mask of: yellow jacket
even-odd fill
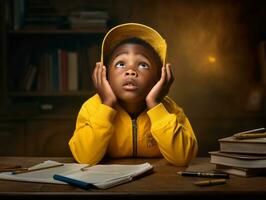
[[[70,149],[75,159],[80,163],[97,164],[106,155],[112,157],[163,157],[172,164],[180,166],[187,165],[190,160],[195,157],[198,149],[196,138],[189,121],[181,109],[169,97],[165,97],[163,102],[151,109],[140,114],[137,119],[132,119],[121,106],[116,106],[114,109],[101,103],[100,96],[96,94],[84,103],[78,115],[75,132],[69,142]]]

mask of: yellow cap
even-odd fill
[[[110,53],[116,45],[117,45],[122,41],[126,39],[133,38],[138,38],[146,42],[154,48],[154,49],[158,54],[164,66],[166,58],[167,46],[166,42],[162,36],[155,30],[145,25],[137,23],[125,23],[112,28],[108,32],[105,36],[102,43],[101,56],[101,62],[105,61],[104,60],[104,55],[106,55]]]

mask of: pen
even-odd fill
[[[241,133],[261,133],[266,131],[266,130],[263,126],[263,128],[259,128],[246,131],[240,132]]]
[[[28,169],[29,168],[15,167],[13,168],[0,169],[0,172],[8,172],[19,171]]]
[[[250,133],[246,134],[242,133],[243,134],[235,135],[236,140],[237,139],[248,139],[257,138],[261,138],[266,137],[266,133]]]
[[[225,173],[218,173],[206,172],[202,172],[186,171],[180,171],[176,173],[182,176],[187,176],[200,177],[204,177],[219,178],[229,178],[229,174]]]
[[[206,186],[215,185],[224,184],[226,183],[226,179],[211,179],[213,180],[209,180],[197,181],[192,184],[199,186]]]
[[[264,128],[257,128],[259,129],[255,129],[247,131],[237,133],[233,135],[236,139],[242,139],[255,138],[266,137],[266,132],[265,134],[266,129]]]
[[[58,167],[65,165],[61,163],[59,164],[50,166],[37,168],[33,169],[31,169],[25,168],[27,169],[13,171],[12,174],[18,174],[31,172],[36,171],[47,169]]]
[[[80,169],[81,171],[85,171],[91,166],[89,164],[85,166]]]

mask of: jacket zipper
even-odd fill
[[[133,157],[136,157],[137,155],[137,126],[136,119],[132,119],[132,128],[133,136],[132,134],[133,140]]]

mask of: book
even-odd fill
[[[64,165],[56,168],[52,168],[44,170],[36,171],[14,175],[12,172],[8,172],[0,173],[0,179],[7,180],[19,181],[28,182],[52,183],[55,184],[64,184],[63,182],[57,181],[53,179],[53,175],[56,173],[62,173],[62,172],[66,173],[70,173],[74,171],[79,170],[83,167],[87,166],[86,164],[68,163],[64,163]],[[61,163],[55,161],[49,160],[47,160],[43,162],[28,168],[30,170],[40,168],[47,167],[59,164]]]
[[[209,153],[211,157],[210,162],[214,164],[218,164],[228,166],[244,168],[266,168],[266,156],[264,155],[259,155],[245,154],[241,154],[227,153],[219,151],[211,151],[213,152],[209,152]]]
[[[72,185],[86,189],[91,187],[95,187],[101,189],[105,189],[119,185],[124,183],[129,182],[140,176],[152,171],[153,166],[148,163],[142,163],[144,164],[130,165],[113,164],[105,165],[95,165],[90,167],[83,171],[79,171],[69,174],[64,173],[60,174],[55,174],[54,179],[68,183]]]
[[[215,171],[220,172],[221,172],[238,176],[245,177],[250,177],[262,175],[266,175],[266,168],[251,168],[233,167],[224,165],[216,164]]]
[[[218,140],[220,147],[220,151],[223,152],[241,153],[252,154],[265,154],[266,156],[266,137],[261,138],[243,139],[237,139],[233,136],[228,136],[230,137],[227,137],[219,139]]]
[[[109,17],[109,15],[107,11],[99,10],[92,10],[88,11],[90,10],[85,11],[79,10],[81,11],[75,11],[71,12],[69,16],[70,18],[72,17],[86,19],[108,19]]]
[[[32,64],[29,72],[29,74],[26,78],[25,89],[26,91],[30,91],[33,85],[35,78],[36,80],[37,72],[37,66],[33,65]]]
[[[67,59],[68,57],[68,72],[67,70],[68,77],[68,90],[70,91],[74,91],[78,90],[78,72],[78,56],[77,52],[68,52]]]
[[[61,92],[62,91],[67,91],[68,87],[68,52],[66,50],[60,49],[58,50],[60,59],[59,60],[60,65],[59,68],[60,74],[59,72],[60,88],[59,86]]]
[[[13,28],[14,30],[18,30],[22,28],[24,24],[25,12],[25,0],[14,0],[13,3],[13,20],[14,20],[13,24]]]
[[[0,179],[7,180],[19,181],[30,182],[49,183],[56,184],[69,184],[78,187],[87,189],[91,187],[101,189],[105,189],[119,185],[123,183],[129,182],[140,176],[152,171],[153,167],[151,164],[147,163],[133,165],[109,164],[105,164],[90,166],[86,164],[70,163],[61,163],[64,165],[59,165],[60,163],[52,160],[48,160],[28,168],[29,172],[23,173],[19,173],[15,174],[11,172],[6,172],[0,173]],[[46,168],[41,170],[35,170],[39,168]],[[51,167],[56,165],[58,167]]]

